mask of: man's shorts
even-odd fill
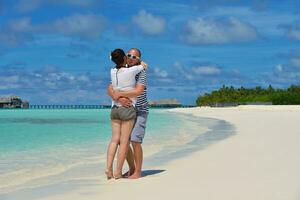
[[[131,136],[131,141],[136,142],[142,143],[145,133],[147,117],[148,117],[148,112],[140,111],[138,111],[137,114],[136,122],[132,131]]]
[[[118,106],[113,106],[111,110],[111,112],[110,116],[112,120],[118,120],[125,121],[132,120],[136,119],[137,113],[136,108],[132,106],[128,108],[122,107],[123,106],[117,107]]]

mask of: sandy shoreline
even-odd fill
[[[70,192],[66,191],[56,196],[51,195],[44,199],[54,200],[65,199],[79,200],[88,199],[181,199],[186,198],[190,199],[243,200],[277,200],[300,200],[300,131],[299,125],[300,121],[300,106],[242,106],[231,108],[195,108],[173,109],[169,111],[195,115],[196,116],[223,120],[235,126],[235,135],[229,137],[192,154],[157,167],[149,169],[145,166],[144,170],[152,174],[137,180],[129,180],[107,181],[101,186],[92,183],[98,180],[89,180],[80,184],[89,184],[89,187],[79,188]]]

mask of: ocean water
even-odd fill
[[[33,199],[37,198],[28,194],[38,194],[34,190],[41,191],[45,190],[48,191],[54,187],[56,191],[64,186],[77,181],[97,179],[96,180],[106,181],[104,175],[106,156],[106,151],[111,135],[111,130],[109,114],[110,109],[56,109],[50,110],[44,109],[28,110],[0,110],[0,198],[9,199]],[[145,139],[143,145],[145,161],[145,167],[154,166],[171,159],[175,159],[212,143],[230,136],[231,132],[226,131],[226,123],[210,119],[196,119],[191,116],[181,115],[162,109],[151,109],[148,118]],[[221,134],[212,133],[216,126]]]
[[[61,174],[67,171],[71,171],[81,166],[89,165],[99,169],[99,173],[104,168],[106,155],[106,148],[111,136],[111,129],[109,115],[110,109],[91,110],[87,109],[62,110],[64,109],[50,110],[45,109],[37,110],[0,110],[0,191],[8,191],[17,189],[24,184],[45,178]],[[182,119],[174,114],[167,113],[160,110],[151,110],[148,120],[145,142],[145,156],[149,156],[156,153],[173,140],[176,140],[175,136],[184,123]]]

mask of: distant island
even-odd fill
[[[162,99],[158,100],[153,100],[149,101],[149,107],[152,108],[169,108],[178,107],[182,107],[182,104],[176,99]]]
[[[235,88],[232,86],[228,87],[224,85],[218,90],[212,91],[211,93],[207,93],[197,98],[196,103],[199,106],[203,106],[222,107],[226,106],[249,105],[300,105],[300,86],[292,85],[286,89],[276,89],[269,85],[269,87],[265,89],[261,87],[249,88],[239,87],[241,88]]]
[[[6,97],[0,97],[0,108],[29,108],[29,102],[27,101],[22,100],[20,97],[13,95],[12,96]]]

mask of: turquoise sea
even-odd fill
[[[54,187],[61,188],[62,185],[73,183],[79,180],[87,180],[95,177],[101,181],[105,181],[104,174],[106,154],[106,150],[111,134],[111,129],[109,115],[110,109],[30,109],[26,110],[0,110],[0,199],[17,199],[25,194],[31,194],[33,190],[49,189]],[[143,144],[145,160],[145,168],[155,166],[168,160],[173,159],[200,148],[204,147],[212,142],[225,138],[228,134],[221,134],[221,138],[216,135],[208,134],[209,131],[219,126],[224,130],[225,124],[208,119],[196,119],[192,117],[169,112],[163,109],[151,109],[148,119],[145,139]],[[33,199],[37,197],[28,195],[26,199]],[[127,166],[124,164],[124,172]]]

